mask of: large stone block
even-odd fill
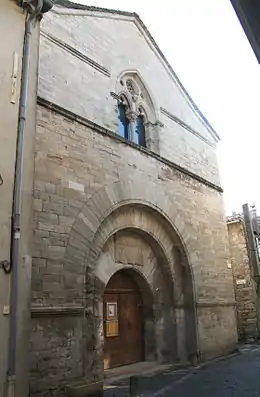
[[[52,312],[53,318],[32,318],[32,330],[30,344],[30,395],[34,396],[45,395],[55,393],[55,396],[63,396],[65,388],[68,381],[81,376],[82,372],[83,359],[82,354],[82,319],[77,317],[55,317],[55,306]]]

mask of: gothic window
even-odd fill
[[[150,145],[157,141],[155,137],[157,133],[156,126],[156,112],[151,98],[149,94],[137,72],[127,72],[121,76],[117,83],[116,96],[118,103],[117,107],[118,113],[118,132],[120,136],[142,147],[147,147],[152,150],[155,148]]]

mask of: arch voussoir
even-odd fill
[[[77,222],[74,223],[70,234],[70,239],[73,237],[80,239],[80,241],[84,241],[86,245],[88,245],[93,241],[94,235],[95,232],[90,228],[88,226],[84,221],[83,219],[78,219]]]

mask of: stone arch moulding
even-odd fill
[[[114,234],[121,230],[133,230],[142,234],[157,253],[160,265],[164,264],[164,270],[165,278],[173,281],[167,287],[175,293],[176,288],[174,277],[178,276],[178,272],[183,271],[187,275],[188,285],[188,301],[183,303],[187,305],[189,312],[188,320],[189,326],[194,332],[189,336],[193,359],[198,353],[197,318],[196,313],[194,280],[191,263],[192,255],[188,254],[189,250],[190,238],[184,223],[176,208],[167,201],[153,183],[146,183],[145,192],[142,183],[129,180],[125,182],[118,181],[97,191],[87,202],[80,211],[72,227],[64,259],[69,269],[79,269],[86,276],[85,288],[82,288],[83,300],[85,300],[86,316],[90,315],[93,332],[97,336],[91,338],[91,350],[95,346],[96,357],[101,358],[95,362],[102,363],[102,347],[103,339],[102,332],[103,326],[101,313],[103,305],[100,299],[108,280],[119,267],[111,266],[109,272],[104,273],[98,263],[105,245]],[[175,266],[173,255],[173,246],[175,246],[180,257],[181,266]],[[176,297],[172,297],[172,305],[174,306]],[[85,364],[85,371],[89,371],[89,365]],[[85,335],[87,345],[89,336]],[[97,371],[101,373],[103,369],[100,367]],[[149,223],[149,216],[153,221]]]

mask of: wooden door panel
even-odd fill
[[[141,301],[139,292],[131,285],[129,280],[125,280],[117,275],[117,279],[112,281],[110,285],[112,286],[111,290],[106,290],[104,297],[104,335],[105,339],[104,348],[104,367],[105,369],[129,364],[143,360],[143,341],[141,309]],[[107,325],[107,321],[109,321],[108,310],[108,304],[113,302],[117,304],[117,314],[115,320],[118,320],[118,332],[116,336],[110,336],[106,333]],[[110,314],[114,314],[112,309]],[[117,290],[117,284],[119,288]]]
[[[125,347],[125,351],[132,357],[137,357],[130,360],[133,361],[133,360],[140,361],[141,359],[140,352],[141,354],[142,337],[142,333],[140,313],[140,304],[137,294],[120,294],[120,310],[119,314],[120,316],[119,320],[122,325],[122,341]]]
[[[117,321],[118,319],[118,313],[119,309],[118,300],[118,294],[104,294],[104,306],[103,310],[104,316],[104,336],[105,340],[104,347],[104,367],[105,369],[114,367],[120,365],[117,360],[120,360],[121,342],[121,337],[120,326],[118,323],[118,336],[108,336],[106,330],[107,332],[107,323],[108,319],[107,310],[107,304],[112,303],[112,302],[117,303]]]

